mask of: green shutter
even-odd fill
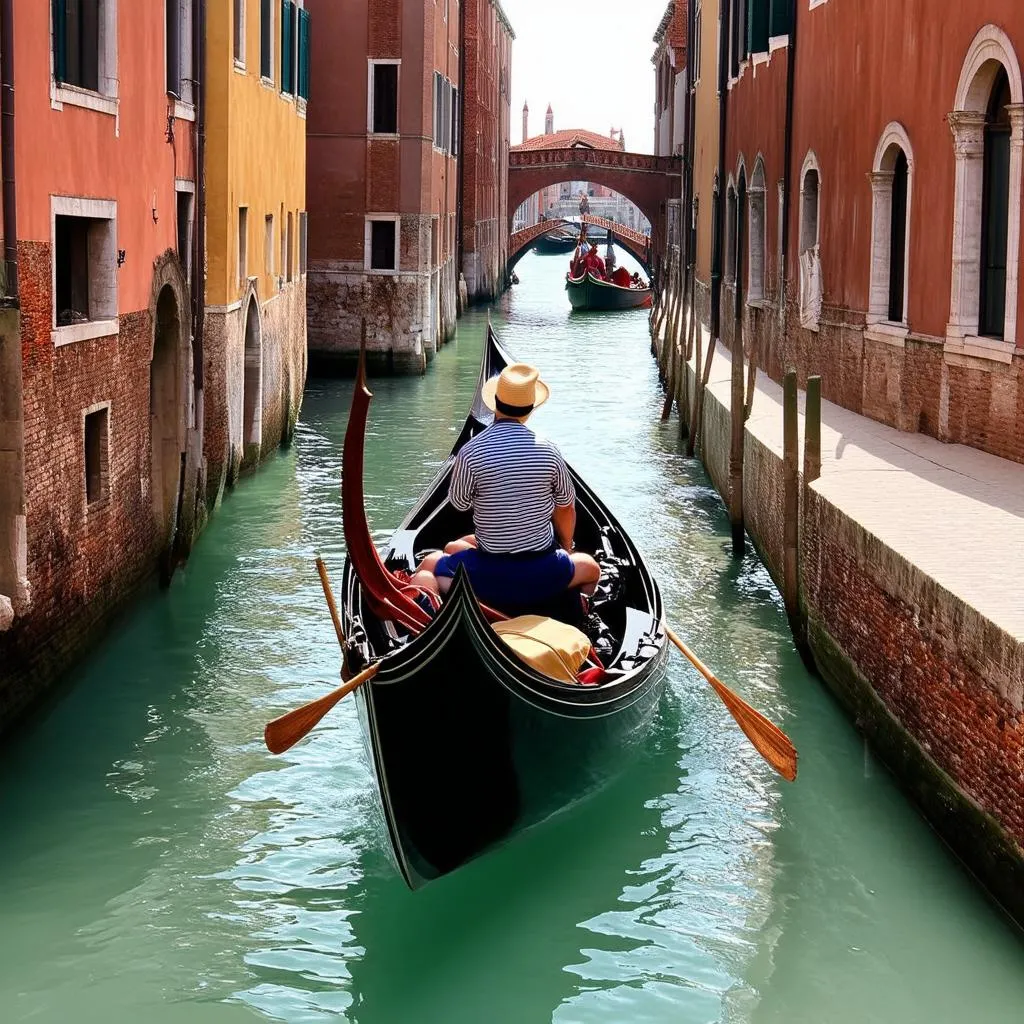
[[[301,98],[308,100],[309,96],[310,76],[310,13],[304,9],[299,9],[299,80],[298,93]]]
[[[770,36],[776,36],[788,35],[790,24],[790,0],[771,0],[770,15]]]
[[[281,14],[281,91],[285,93],[292,93],[293,47],[291,10],[292,4],[288,0],[283,0]]]
[[[54,77],[57,82],[65,82],[67,77],[67,43],[66,20],[66,0],[52,0]]]
[[[770,0],[749,0],[747,32],[749,53],[767,53],[769,45],[769,24]]]

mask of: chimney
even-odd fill
[[[554,133],[554,123],[553,112],[551,104],[549,103],[546,113],[545,122],[545,134],[549,135]]]
[[[529,111],[528,104],[525,100],[522,112],[522,142],[526,141],[528,137],[528,115]]]

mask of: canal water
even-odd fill
[[[553,396],[535,418],[612,508],[656,570],[672,623],[722,679],[784,727],[801,751],[799,780],[788,786],[763,765],[704,681],[676,656],[646,752],[620,780],[581,807],[418,893],[409,893],[389,865],[352,702],[342,702],[303,743],[277,759],[260,742],[264,722],[338,684],[338,650],[312,561],[318,549],[339,582],[343,557],[338,484],[351,382],[310,380],[293,446],[231,492],[170,591],[144,594],[48,708],[7,741],[0,762],[0,1020],[46,1022],[352,1021],[361,1024],[624,1024],[628,1022],[806,1022],[812,1024],[1019,1022],[1024,1012],[1024,944],[916,814],[794,651],[779,596],[757,557],[731,558],[726,515],[703,470],[679,451],[677,420],[660,423],[662,397],[648,347],[645,313],[570,315],[560,280],[566,258],[529,256],[517,268],[521,280],[493,315],[512,353],[541,367]],[[395,526],[448,451],[468,406],[476,376],[486,313],[474,310],[422,379],[375,380],[366,462],[368,515],[381,539]]]

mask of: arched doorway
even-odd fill
[[[168,283],[160,291],[157,302],[150,376],[151,478],[151,496],[158,547],[162,554],[170,551],[176,528],[183,452],[183,438],[179,428],[181,421],[181,370],[179,357],[182,328],[177,297]]]
[[[262,342],[260,318],[255,296],[250,295],[246,310],[244,341],[243,418],[243,465],[258,461],[262,437]]]

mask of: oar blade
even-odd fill
[[[772,722],[745,702],[715,677],[709,681],[745,735],[769,765],[788,781],[793,782],[797,775],[797,751],[787,736]]]

